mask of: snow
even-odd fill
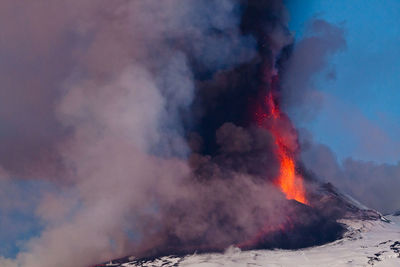
[[[255,251],[237,252],[233,254],[216,254],[188,256],[181,262],[179,266],[202,266],[206,267],[223,266],[325,266],[366,266],[370,265],[379,266],[400,266],[400,253],[394,249],[396,242],[399,242],[398,248],[400,249],[400,228],[397,224],[378,221],[341,221],[349,226],[349,231],[345,238],[323,246],[315,247],[293,251],[284,250],[262,251]]]
[[[341,222],[347,225],[348,231],[343,239],[321,246],[297,250],[261,250],[243,251],[234,247],[230,247],[223,253],[194,254],[183,257],[173,256],[163,257],[151,260],[143,261],[133,260],[116,266],[131,267],[139,266],[144,267],[170,267],[174,266],[191,267],[216,267],[227,266],[231,267],[254,266],[282,267],[287,266],[332,266],[400,266],[400,216],[386,216],[392,222],[365,220],[342,220]]]

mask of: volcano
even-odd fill
[[[240,246],[231,246],[220,252],[205,252],[197,251],[187,254],[183,253],[160,256],[139,257],[133,256],[113,260],[95,266],[100,267],[112,266],[119,267],[171,266],[246,266],[250,265],[263,266],[319,266],[324,265],[349,266],[398,266],[400,262],[400,221],[397,214],[383,216],[379,213],[367,208],[351,198],[338,192],[331,184],[325,184],[318,189],[324,193],[324,199],[320,199],[321,203],[331,203],[341,207],[342,217],[336,222],[339,224],[316,221],[310,225],[297,226],[303,237],[307,235],[309,239],[306,248],[297,248],[291,244],[296,237],[296,230],[285,228],[275,230],[273,234],[269,233],[263,240],[252,240],[258,244],[265,244],[256,248],[251,242]],[[269,247],[265,245],[273,239],[281,240],[281,245],[279,249],[273,246]],[[310,210],[302,211],[307,216],[313,216]],[[307,209],[305,205],[298,203],[302,208]],[[261,233],[259,238],[263,239]]]
[[[306,34],[298,43],[289,27],[288,11],[283,0],[116,0],[24,1],[2,0],[0,4],[4,28],[0,39],[4,47],[4,63],[0,69],[3,79],[1,118],[0,182],[1,188],[0,225],[8,231],[1,231],[0,267],[85,267],[108,260],[98,266],[237,265],[295,265],[312,259],[315,250],[326,255],[326,250],[339,251],[354,249],[360,253],[344,259],[346,264],[375,264],[399,254],[398,229],[378,212],[365,207],[340,191],[335,186],[377,209],[354,192],[363,191],[363,186],[342,188],[341,177],[353,179],[353,169],[363,170],[364,176],[397,176],[400,165],[387,171],[386,167],[352,164],[342,171],[333,154],[321,155],[307,135],[300,127],[304,109],[314,109],[313,74],[327,72],[327,79],[335,79],[334,68],[344,64],[329,64],[329,55],[345,47],[347,33],[341,27],[317,18],[312,20]],[[351,113],[329,112],[335,119]],[[363,181],[360,173],[350,184]],[[375,196],[384,196],[387,192],[381,189]],[[320,255],[314,265],[323,265]],[[386,136],[372,130],[374,137]]]
[[[281,266],[285,267],[296,266],[381,266],[399,266],[400,262],[400,243],[399,236],[400,226],[399,222],[395,216],[387,216],[394,221],[390,222],[383,220],[350,220],[342,221],[348,229],[346,235],[341,239],[323,246],[319,246],[306,249],[294,250],[258,250],[242,251],[238,248],[230,247],[224,253],[194,254],[183,256],[174,255],[156,258],[137,259],[133,256],[118,260],[111,261],[100,266],[131,267],[150,267],[195,266],[201,267],[228,266],[237,267],[253,265],[256,266]]]
[[[212,53],[212,64],[196,54],[197,50],[190,42],[197,36],[171,36],[167,43],[184,54],[194,82],[195,90],[193,100],[186,110],[178,109],[179,129],[189,147],[185,155],[166,155],[156,150],[155,156],[187,160],[188,170],[184,177],[176,183],[172,193],[163,188],[152,191],[154,204],[147,209],[155,212],[142,211],[133,231],[140,233],[139,241],[131,245],[137,259],[135,264],[145,264],[146,259],[163,262],[162,257],[178,255],[179,262],[194,254],[221,253],[231,246],[236,250],[245,251],[282,249],[295,250],[331,244],[349,236],[351,231],[346,221],[363,221],[378,222],[386,220],[377,212],[366,208],[339,192],[333,185],[322,182],[323,177],[317,177],[302,165],[298,131],[283,107],[285,102],[285,88],[280,84],[294,47],[292,35],[287,28],[284,16],[284,7],[281,1],[249,1],[234,1],[237,5],[237,29],[221,30],[214,25],[206,31],[207,38],[230,39],[234,31],[243,39],[250,37],[256,55],[240,63],[216,67],[220,54]],[[175,89],[163,92],[169,102]],[[173,139],[167,139],[165,146],[169,146]],[[163,125],[169,131],[176,131]],[[161,173],[157,179],[164,178]]]

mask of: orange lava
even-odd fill
[[[278,145],[277,153],[279,158],[280,164],[280,172],[279,176],[276,181],[276,183],[284,194],[285,194],[287,199],[293,199],[304,204],[308,203],[305,196],[305,190],[304,190],[302,177],[296,173],[295,166],[295,162],[293,158],[287,153],[285,148],[283,144],[276,138],[277,147]]]
[[[305,190],[303,184],[303,178],[296,171],[296,166],[294,157],[294,153],[295,149],[291,148],[289,144],[285,140],[283,137],[283,132],[281,132],[285,130],[279,127],[279,121],[283,119],[279,107],[275,103],[272,93],[271,91],[267,97],[266,102],[270,116],[268,116],[272,121],[270,125],[270,129],[275,139],[277,147],[276,153],[280,163],[279,175],[276,180],[275,183],[286,196],[287,199],[293,199],[304,204],[308,204],[305,194]],[[267,116],[263,116],[264,118]]]
[[[267,97],[266,101],[270,110],[270,113],[274,119],[278,119],[280,114],[280,112],[274,101],[273,97],[271,92],[270,91]]]

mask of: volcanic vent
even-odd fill
[[[280,110],[277,99],[274,95],[278,94],[278,74],[272,77],[270,84],[270,90],[265,97],[265,103],[259,107],[256,116],[259,127],[264,127],[271,132],[274,138],[276,146],[276,155],[279,161],[279,175],[274,183],[281,189],[288,199],[293,199],[303,204],[307,204],[306,194],[303,183],[303,178],[296,170],[296,161],[295,157],[298,151],[298,147],[297,134],[291,123],[289,118]]]

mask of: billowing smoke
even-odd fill
[[[284,64],[291,51],[292,37],[286,26],[287,15],[282,2],[277,0],[229,0],[207,1],[192,0],[40,1],[6,1],[0,3],[1,54],[4,58],[0,64],[2,93],[0,142],[5,145],[0,152],[2,184],[9,187],[13,180],[43,182],[47,186],[34,191],[30,205],[18,205],[26,191],[18,192],[6,200],[9,206],[32,210],[41,227],[36,236],[23,243],[15,260],[0,260],[1,266],[85,266],[121,256],[220,250],[234,244],[244,248],[261,247],[298,247],[322,243],[337,238],[342,229],[333,219],[340,215],[328,209],[309,207],[286,198],[273,182],[279,171],[275,140],[268,128],[257,127],[254,118],[255,107],[264,100],[265,90],[270,90],[270,81]],[[316,192],[310,195],[310,200],[319,199]],[[307,189],[313,190],[316,186],[306,184]],[[324,32],[324,23],[317,28]]]
[[[330,110],[329,118],[339,119],[350,133],[357,135],[356,140],[361,143],[360,148],[363,154],[372,154],[379,158],[385,159],[392,153],[398,152],[393,147],[395,142],[381,129],[372,123],[354,107],[345,106],[340,99],[335,99],[332,94],[316,86],[314,78],[316,74],[322,71],[327,72],[327,79],[335,79],[335,71],[329,63],[330,55],[342,51],[346,46],[345,33],[344,29],[317,18],[310,22],[303,38],[295,44],[289,60],[285,61],[282,76],[283,95],[282,100],[285,107],[298,124],[315,118],[321,105]],[[326,145],[315,142],[309,132],[303,129],[300,134],[301,138],[302,157],[305,167],[314,172],[315,176],[322,180],[333,184],[362,203],[383,213],[391,213],[399,209],[400,203],[400,198],[398,193],[400,172],[399,164],[390,164],[361,161],[354,158],[348,158],[342,161],[338,159],[334,152]],[[332,122],[331,126],[334,130],[337,125]]]
[[[340,189],[358,200],[367,206],[375,209],[385,214],[392,213],[398,210],[400,205],[400,198],[398,192],[400,182],[398,178],[400,175],[400,164],[388,164],[362,161],[350,158],[340,161],[332,150],[326,145],[315,143],[309,134],[304,134],[302,159],[307,166],[321,179],[334,184]]]

